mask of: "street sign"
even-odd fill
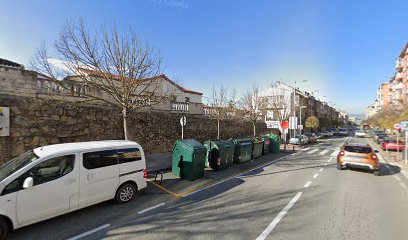
[[[298,129],[303,130],[303,125],[298,125]]]
[[[393,126],[395,130],[400,130],[401,129],[400,124],[394,124]]]
[[[10,134],[10,108],[8,107],[0,107],[0,137],[5,136],[9,136]]]
[[[408,121],[403,121],[398,125],[400,125],[400,129],[406,131],[408,131]]]
[[[267,128],[279,129],[280,123],[279,121],[265,121]]]
[[[186,117],[184,116],[180,118],[180,124],[181,126],[185,126],[186,124]]]
[[[288,121],[284,121],[281,123],[281,127],[284,129],[287,129],[289,126],[289,122]]]

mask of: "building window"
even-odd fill
[[[186,103],[190,103],[190,97],[185,97],[185,101]]]

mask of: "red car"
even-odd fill
[[[381,145],[382,150],[386,150],[403,151],[405,149],[405,145],[404,142],[400,141],[399,141],[397,145],[397,141],[394,139],[386,139]]]

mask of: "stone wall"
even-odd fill
[[[48,100],[0,94],[0,106],[11,108],[10,130],[11,135],[7,137],[0,137],[0,163],[31,149],[40,146],[59,143],[111,139],[123,139],[123,125],[120,111],[106,106],[93,106],[77,103],[62,102],[55,100]],[[160,112],[135,112],[130,114],[128,122],[131,139],[140,143],[147,152],[162,152],[171,151],[175,141],[181,137],[181,128],[179,121],[182,113]],[[187,125],[184,130],[185,138],[194,138],[200,141],[217,138],[217,122],[204,115],[187,115]],[[221,127],[221,135],[222,139],[236,137],[252,136],[252,126],[251,122],[236,119],[222,122]],[[263,133],[267,131],[265,123],[258,123],[256,132]]]

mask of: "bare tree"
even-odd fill
[[[244,117],[248,118],[252,123],[253,125],[253,134],[255,137],[256,133],[256,124],[258,120],[258,118],[262,116],[263,114],[263,109],[267,109],[268,99],[260,95],[260,92],[258,86],[254,83],[251,88],[250,88],[245,92],[240,100],[240,107],[242,108],[244,115]]]
[[[212,96],[210,100],[209,101],[210,108],[210,112],[209,116],[217,121],[217,139],[220,139],[220,125],[221,121],[225,120],[229,111],[231,106],[231,102],[233,98],[230,101],[228,98],[228,89],[221,85],[217,90],[214,83],[214,85],[212,91]]]
[[[61,88],[69,89],[78,84],[82,87],[82,95],[91,99],[100,101],[118,108],[122,111],[124,134],[124,139],[129,139],[129,134],[127,120],[128,112],[150,107],[161,102],[170,97],[171,94],[164,92],[160,83],[154,77],[162,74],[163,63],[160,52],[147,43],[141,41],[137,35],[131,30],[125,33],[120,33],[114,25],[111,29],[104,28],[100,31],[90,29],[82,19],[76,22],[69,21],[63,26],[58,38],[55,43],[55,58],[61,60],[63,67],[58,70],[50,61],[50,57],[45,47],[40,47],[33,56],[31,65],[36,70],[47,75],[56,80],[61,80],[61,76],[65,76],[64,80],[58,81]]]

